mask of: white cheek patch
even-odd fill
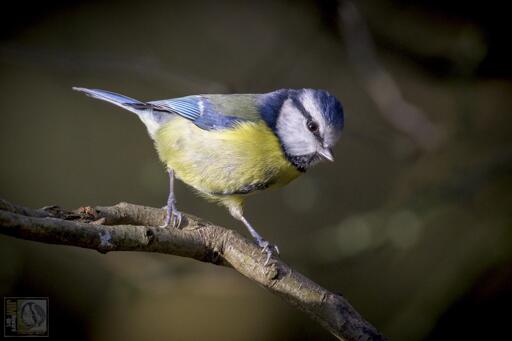
[[[313,135],[308,131],[304,123],[305,119],[301,112],[296,108],[291,99],[287,99],[283,104],[276,124],[276,130],[288,154],[295,156],[311,154],[316,151],[317,142]]]
[[[325,119],[321,111],[315,98],[313,90],[308,89],[303,92],[300,98],[300,100],[305,110],[310,113],[312,117],[319,125],[319,130],[321,135],[325,135],[324,134],[326,128],[326,124]]]

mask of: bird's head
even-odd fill
[[[340,137],[344,124],[344,116],[341,104],[336,98],[324,90],[306,89],[295,90],[291,89],[284,89],[267,94],[264,98],[263,115],[280,140],[285,154],[292,164],[303,171],[322,160],[334,161],[332,148]]]

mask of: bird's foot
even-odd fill
[[[262,248],[261,251],[263,254],[264,252],[268,255],[264,264],[266,266],[268,263],[274,251],[275,251],[278,256],[279,254],[279,248],[275,245],[271,244],[267,241],[263,239],[257,239],[257,241],[258,245]]]
[[[182,213],[176,209],[175,205],[173,204],[171,205],[166,206],[166,216],[165,221],[163,225],[160,225],[161,228],[169,228],[167,227],[177,228],[181,225],[182,219]]]

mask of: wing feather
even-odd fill
[[[254,95],[196,95],[185,97],[148,102],[148,104],[153,106],[157,110],[164,110],[178,115],[191,121],[199,127],[206,130],[224,129],[233,127],[237,122],[250,121],[254,121],[260,119],[255,104]]]
[[[201,111],[200,104],[202,100],[199,96],[188,96],[186,97],[149,102],[150,104],[154,105],[160,109],[167,110],[192,121],[196,120],[202,115]]]

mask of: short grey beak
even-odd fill
[[[322,150],[318,151],[318,154],[323,158],[326,160],[333,162],[334,161],[334,157],[330,148],[323,148]]]

